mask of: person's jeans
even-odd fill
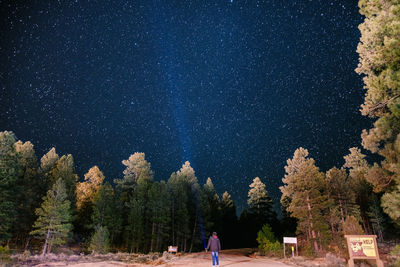
[[[215,262],[216,260],[216,264],[219,265],[218,252],[211,252],[212,256],[213,267],[214,265],[215,267]]]

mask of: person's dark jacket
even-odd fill
[[[219,252],[221,250],[221,246],[220,241],[218,238],[219,237],[215,237],[211,236],[209,239],[207,247],[207,250],[211,250],[211,252]]]

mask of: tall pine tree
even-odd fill
[[[287,205],[287,211],[294,217],[298,219],[298,232],[304,236],[309,243],[313,245],[315,251],[317,252],[321,250],[325,242],[330,241],[329,228],[324,217],[329,206],[326,194],[324,191],[324,176],[315,165],[315,161],[311,158],[308,158],[308,150],[300,147],[296,150],[292,159],[288,159],[285,168],[286,174],[282,180],[285,185],[279,188],[282,192],[282,199],[289,202]]]
[[[51,248],[55,245],[60,245],[65,243],[72,229],[70,209],[70,203],[63,180],[61,178],[56,181],[43,199],[42,205],[36,211],[38,218],[34,224],[34,230],[30,233],[44,240],[42,256],[51,251]]]
[[[364,102],[361,110],[363,115],[376,119],[372,129],[362,131],[362,143],[363,147],[382,156],[384,160],[379,164],[375,164],[366,175],[367,179],[374,187],[374,191],[384,193],[381,200],[383,209],[394,221],[400,224],[400,102],[400,26],[400,3],[396,1],[383,1],[359,0],[360,14],[365,15],[365,20],[359,27],[361,34],[360,42],[357,49],[359,56],[359,63],[357,73],[364,75],[363,79],[366,91]]]
[[[11,237],[11,228],[15,221],[17,204],[18,199],[15,196],[19,193],[20,187],[18,187],[17,180],[21,173],[20,161],[14,145],[16,138],[12,132],[5,131],[0,133],[0,244],[6,243]]]

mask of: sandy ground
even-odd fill
[[[246,256],[241,253],[236,252],[232,251],[220,252],[220,266],[235,267],[284,267],[291,266],[286,264],[269,259],[265,258],[251,258]],[[174,258],[167,263],[162,265],[157,265],[160,267],[181,266],[200,267],[212,267],[211,254],[203,252],[201,253],[196,253],[188,255],[181,257]],[[81,263],[75,263],[69,264],[64,262],[50,263],[44,263],[37,265],[42,267],[47,266],[65,266],[76,267],[80,266],[85,267],[109,267],[113,266],[128,267],[147,267],[152,265],[128,264],[120,262],[112,261],[103,261],[105,262]]]

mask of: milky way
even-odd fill
[[[279,191],[286,161],[300,145],[307,148],[322,170],[343,164],[343,157],[351,146],[360,146],[360,132],[371,123],[360,115],[359,106],[362,102],[363,93],[361,77],[354,72],[358,62],[356,48],[360,34],[357,27],[362,21],[355,1],[240,1],[59,1],[1,1],[0,130],[13,130],[19,139],[32,141],[39,157],[54,145],[59,154],[71,153],[74,157],[80,177],[93,165],[99,165],[109,181],[122,176],[122,161],[135,151],[145,152],[156,174],[156,179],[168,179],[171,172],[176,171],[185,160],[190,160],[201,183],[210,175],[220,195],[227,190],[242,209],[246,202],[248,186],[256,175],[260,177],[275,201],[279,201]]]

